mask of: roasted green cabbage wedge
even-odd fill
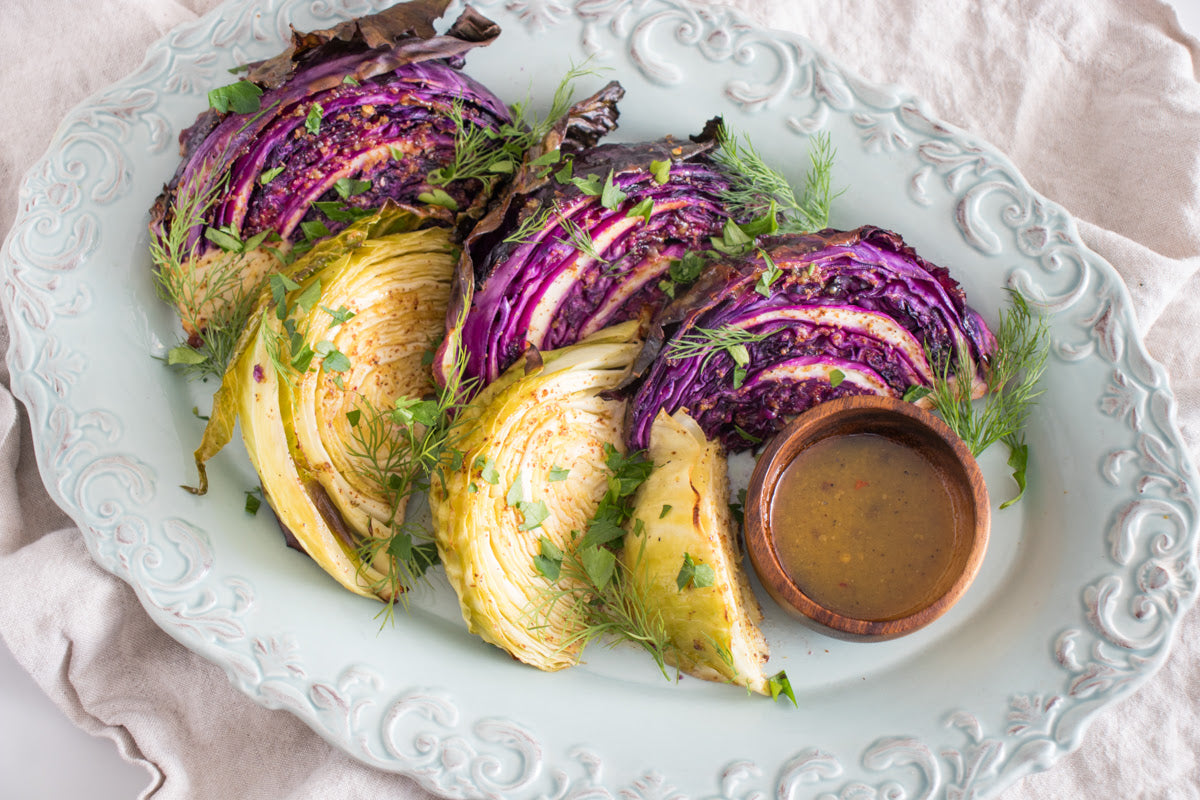
[[[606,395],[623,380],[641,345],[636,321],[603,330],[577,344],[541,354],[532,351],[483,390],[463,410],[462,466],[431,485],[430,497],[436,539],[445,574],[458,595],[467,628],[524,663],[552,672],[578,663],[582,644],[579,634],[585,624],[576,602],[533,568],[543,537],[564,550],[571,546],[573,531],[583,531],[607,489],[604,445],[621,448],[624,404]]]
[[[372,218],[358,222],[296,263],[291,276],[273,275],[216,396],[212,415],[196,457],[204,490],[204,464],[231,439],[235,419],[270,506],[295,543],[344,586],[357,594],[391,600],[407,585],[413,571],[387,544],[402,530],[407,493],[394,477],[408,462],[407,439],[392,415],[397,399],[426,397],[434,391],[425,355],[441,333],[457,249],[444,229],[413,230],[415,218],[389,207]]]
[[[664,652],[667,663],[696,678],[740,685],[758,693],[770,694],[764,669],[769,647],[758,626],[763,616],[741,564],[736,527],[729,508],[726,460],[720,443],[708,440],[698,425],[683,410],[670,415],[661,411],[651,427],[649,455],[655,467],[635,496],[634,509],[622,553],[629,577],[647,606],[660,615],[671,644]]]

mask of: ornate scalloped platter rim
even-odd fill
[[[152,360],[173,336],[174,320],[152,294],[145,254],[144,212],[175,164],[174,136],[202,108],[206,89],[225,81],[224,68],[277,51],[291,21],[301,30],[372,10],[382,2],[265,6],[234,0],[151,48],[142,69],[74,111],[23,185],[22,210],[2,252],[14,393],[29,407],[43,479],[81,528],[97,562],[132,585],[149,613],[167,632],[226,671],[234,684],[262,705],[290,710],[347,753],[448,796],[814,797],[843,798],[989,796],[1076,746],[1092,714],[1138,686],[1165,660],[1177,621],[1195,597],[1196,481],[1174,425],[1166,376],[1137,340],[1126,292],[1114,270],[1082,246],[1069,215],[1033,192],[1008,160],[960,131],[932,120],[920,102],[895,88],[865,86],[799,36],[762,31],[733,10],[669,0],[524,0],[475,3],[505,29],[498,44],[468,57],[467,70],[484,76],[506,100],[545,96],[572,57],[591,54],[629,88],[619,138],[685,135],[717,112],[749,131],[768,158],[785,165],[814,130],[832,132],[847,189],[834,224],[892,226],[929,259],[951,266],[980,310],[993,320],[1007,285],[1020,289],[1052,313],[1055,347],[1044,407],[1030,430],[1035,481],[1021,505],[1000,514],[982,577],[960,608],[923,634],[889,645],[848,645],[796,630],[767,613],[774,654],[797,685],[801,708],[776,706],[695,681],[668,686],[633,653],[598,651],[571,674],[543,675],[466,636],[447,587],[436,583],[413,598],[413,611],[381,633],[372,606],[333,587],[305,560],[281,547],[268,519],[242,516],[241,493],[256,482],[236,450],[219,458],[209,499],[180,496],[200,427],[190,408],[206,408],[211,387],[181,385]],[[1003,454],[989,450],[983,464],[994,497],[1007,496]]]

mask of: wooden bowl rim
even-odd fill
[[[966,443],[938,416],[907,401],[885,396],[854,395],[823,402],[800,414],[775,435],[759,457],[750,478],[745,509],[745,537],[752,565],[770,596],[785,609],[815,623],[837,637],[861,641],[885,640],[905,635],[928,625],[955,605],[975,579],[985,555],[990,532],[990,500],[980,468]],[[769,531],[770,491],[784,468],[805,447],[834,435],[847,435],[853,431],[832,430],[793,450],[793,442],[834,425],[838,420],[857,416],[869,421],[858,429],[866,433],[886,419],[925,433],[947,447],[962,470],[962,489],[974,512],[975,521],[963,567],[944,593],[927,605],[904,616],[886,620],[862,620],[833,611],[810,598],[787,575],[779,561]]]

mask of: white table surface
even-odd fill
[[[150,774],[143,768],[124,761],[111,740],[87,734],[75,726],[45,695],[0,641],[0,796],[7,800],[54,800],[71,797],[93,800],[114,800],[137,797],[149,786]],[[1200,0],[1167,0],[1174,6],[1185,31],[1200,39]]]

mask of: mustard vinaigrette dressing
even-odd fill
[[[955,549],[956,511],[953,497],[937,467],[920,452],[879,434],[860,433],[823,439],[800,451],[781,473],[771,500],[770,518],[779,562],[792,581],[814,601],[846,616],[866,620],[890,620],[918,611],[946,590]]]

